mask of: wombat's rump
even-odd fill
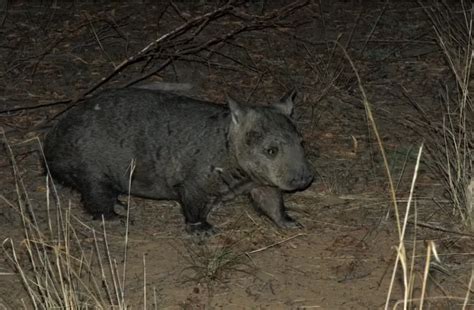
[[[212,207],[241,193],[249,193],[256,207],[282,227],[292,226],[296,223],[285,213],[281,191],[292,191],[306,188],[312,182],[313,174],[305,157],[300,135],[291,121],[294,93],[290,93],[279,102],[270,106],[251,106],[241,105],[229,99],[229,106],[210,103],[168,93],[141,89],[108,90],[80,104],[70,110],[47,135],[44,150],[47,163],[52,176],[63,183],[79,190],[84,204],[88,211],[96,217],[113,218],[118,195],[129,191],[130,170],[131,162],[135,162],[130,191],[134,195],[148,198],[177,200],[181,204],[188,231],[208,231],[213,227],[207,223],[207,216]]]

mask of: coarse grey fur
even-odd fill
[[[127,89],[106,91],[71,109],[47,135],[44,148],[46,161],[52,176],[63,183],[80,191],[86,209],[97,218],[110,218],[116,215],[113,208],[119,194],[128,193],[132,158],[135,163],[130,190],[133,195],[147,198],[177,200],[181,204],[188,231],[212,231],[212,227],[207,221],[208,214],[213,207],[242,193],[249,193],[255,206],[281,227],[295,226],[295,222],[286,214],[281,192],[305,189],[312,182],[313,174],[305,157],[301,137],[291,120],[295,93],[291,92],[279,102],[270,106],[253,106],[241,105],[229,98],[229,106],[216,104],[158,91],[131,88]]]

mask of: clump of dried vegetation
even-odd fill
[[[473,177],[473,151],[474,117],[472,101],[470,94],[472,90],[472,62],[474,58],[472,25],[474,20],[474,7],[464,7],[461,14],[452,12],[448,6],[443,5],[424,8],[432,24],[439,46],[443,53],[451,73],[452,88],[446,85],[440,96],[441,113],[430,114],[412,101],[419,117],[413,128],[425,139],[424,146],[424,162],[436,175],[440,176],[448,197],[449,203],[452,207],[452,214],[459,216],[464,226],[469,230],[474,230]],[[389,308],[391,295],[398,267],[401,266],[404,289],[403,299],[396,302],[392,307],[407,309],[415,307],[421,309],[437,302],[445,301],[445,305],[456,303],[466,310],[470,305],[470,295],[474,281],[474,270],[467,283],[465,294],[437,296],[427,296],[427,288],[433,267],[443,269],[434,240],[426,243],[426,253],[422,275],[417,277],[415,265],[416,257],[416,229],[411,254],[406,251],[405,232],[408,217],[413,203],[413,193],[423,151],[423,145],[419,151],[408,201],[405,210],[405,216],[401,225],[398,219],[398,227],[402,227],[400,234],[400,243],[397,249],[397,255],[385,309]],[[421,281],[421,290],[419,296],[415,296],[414,292],[417,281]],[[413,213],[416,222],[416,209]]]
[[[465,295],[427,296],[429,281],[433,267],[444,269],[434,241],[426,242],[424,266],[421,267],[422,273],[418,272],[416,229],[413,234],[413,240],[407,240],[407,226],[409,218],[414,218],[414,223],[417,223],[416,199],[414,194],[421,161],[424,155],[426,164],[437,175],[441,176],[451,204],[453,213],[459,216],[465,226],[472,230],[474,226],[474,208],[472,199],[474,182],[472,178],[473,168],[473,152],[474,116],[472,102],[469,92],[472,88],[471,68],[474,57],[472,29],[474,18],[474,6],[466,9],[463,5],[462,18],[458,20],[448,6],[442,5],[424,9],[432,23],[439,45],[445,57],[454,81],[454,89],[446,88],[441,97],[442,114],[431,115],[427,113],[418,105],[412,101],[413,105],[419,113],[410,125],[426,140],[419,147],[408,198],[404,209],[400,206],[385,149],[372,112],[372,108],[357,70],[347,51],[340,45],[356,76],[368,121],[376,139],[384,164],[400,242],[396,247],[396,256],[386,300],[385,308],[421,309],[437,304],[448,306],[454,302],[466,310],[470,305],[470,296],[474,282],[474,269],[467,283]],[[393,303],[392,297],[397,278],[401,279],[403,284],[403,296]]]
[[[474,205],[472,200],[474,181],[473,177],[474,145],[474,110],[471,93],[472,87],[472,65],[474,58],[473,20],[474,8],[464,7],[461,18],[455,18],[456,14],[447,7],[435,7],[427,12],[437,36],[438,43],[443,52],[452,74],[455,86],[451,90],[447,85],[440,97],[441,105],[443,109],[442,117],[434,122],[427,124],[431,138],[427,137],[429,159],[434,170],[441,176],[453,208],[453,213],[460,216],[465,226],[474,232]]]
[[[123,256],[116,259],[109,250],[107,235],[104,223],[102,232],[98,232],[87,226],[72,215],[70,209],[62,206],[50,177],[46,176],[46,197],[47,219],[46,223],[37,221],[32,202],[22,178],[12,150],[5,137],[5,144],[9,152],[16,183],[16,191],[17,197],[16,204],[10,204],[17,211],[22,222],[24,237],[20,247],[16,247],[14,241],[8,238],[3,241],[3,249],[13,268],[19,275],[29,300],[22,300],[23,308],[46,309],[109,309],[111,305],[115,305],[120,309],[127,309],[126,282],[126,260],[128,245],[128,219],[127,224]],[[82,235],[85,230],[92,237],[85,243]],[[146,281],[144,276],[143,296],[146,305]],[[145,269],[145,259],[143,263]]]
[[[447,5],[424,7],[425,11],[431,22],[439,46],[444,56],[449,69],[450,75],[441,87],[439,97],[438,108],[428,112],[413,100],[409,100],[416,112],[415,117],[410,117],[409,125],[425,140],[426,150],[425,163],[440,180],[444,187],[453,215],[458,216],[467,229],[474,231],[473,170],[474,156],[473,152],[474,142],[474,115],[472,99],[473,81],[472,65],[474,55],[473,43],[473,8],[464,6],[469,4],[462,2],[462,13],[455,12]]]
[[[188,261],[188,266],[182,270],[182,276],[184,281],[190,281],[206,284],[211,291],[213,285],[225,281],[230,273],[234,274],[236,272],[250,273],[255,267],[249,263],[245,253],[236,252],[236,243],[232,242],[224,245],[212,246],[206,243],[198,244],[186,244],[185,247],[187,254],[182,255]]]

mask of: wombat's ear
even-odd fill
[[[230,109],[232,118],[232,122],[236,125],[240,125],[243,120],[244,114],[245,114],[244,109],[240,106],[241,105],[237,102],[227,94],[226,94],[228,105]]]
[[[290,117],[292,116],[294,108],[294,100],[297,94],[296,89],[292,89],[281,98],[279,102],[273,105],[278,111],[287,116]]]

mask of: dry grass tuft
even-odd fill
[[[452,76],[440,92],[440,101],[441,113],[432,113],[425,111],[418,105],[411,101],[420,118],[413,126],[424,138],[426,142],[426,155],[425,162],[436,175],[440,176],[452,209],[453,214],[459,216],[465,227],[472,231],[474,230],[474,209],[472,188],[474,185],[473,172],[474,152],[474,113],[471,93],[472,91],[472,63],[474,58],[473,23],[474,6],[466,7],[467,3],[462,2],[463,8],[462,13],[456,13],[447,5],[432,6],[424,9],[431,22],[436,35],[438,44],[444,55]]]
[[[202,283],[206,285],[211,289],[214,284],[223,283],[232,274],[240,272],[248,274],[254,274],[256,267],[249,262],[249,258],[245,256],[245,253],[238,251],[235,243],[229,243],[222,245],[213,246],[209,243],[197,244],[193,243],[183,245],[187,253],[183,253],[183,257],[186,259],[189,266],[182,270],[182,275],[185,281],[192,281],[198,283]]]
[[[432,18],[439,41],[448,60],[451,69],[456,78],[458,93],[456,100],[447,100],[443,103],[446,110],[441,127],[431,127],[432,123],[425,124],[430,128],[429,133],[439,139],[427,141],[428,147],[428,159],[435,159],[433,168],[444,176],[454,207],[467,225],[473,225],[473,214],[472,205],[467,204],[470,198],[467,189],[471,183],[472,171],[472,143],[473,126],[472,104],[468,90],[473,51],[471,46],[472,30],[472,10],[470,16],[465,15],[468,39],[461,49],[454,36],[448,36],[451,45],[458,44],[457,54],[445,44],[447,32]],[[426,244],[426,257],[421,275],[417,272],[416,251],[416,229],[413,235],[414,241],[411,251],[407,251],[406,230],[409,217],[414,217],[416,225],[417,212],[414,194],[417,177],[424,149],[423,143],[419,148],[408,199],[402,216],[402,208],[398,204],[396,189],[394,184],[391,170],[372,110],[372,106],[367,96],[361,79],[354,63],[344,47],[338,43],[350,64],[357,79],[363,103],[369,124],[375,136],[384,164],[386,176],[388,180],[390,197],[392,202],[399,236],[399,243],[396,247],[396,256],[389,289],[387,295],[385,309],[403,307],[403,309],[422,308],[429,302],[452,300],[463,303],[463,309],[467,309],[469,304],[471,288],[473,284],[474,271],[467,286],[467,293],[463,296],[427,296],[427,289],[430,270],[434,264],[441,264],[435,242],[431,241]],[[402,279],[403,287],[403,296],[393,303],[393,290],[397,277]],[[415,296],[417,287],[421,285],[419,296]],[[438,148],[439,141],[444,141],[443,148]],[[434,141],[438,142],[438,145],[430,144]]]
[[[6,147],[9,153],[16,183],[17,202],[15,207],[18,211],[22,222],[24,238],[20,244],[9,238],[3,241],[3,249],[13,268],[21,278],[23,286],[28,294],[29,299],[23,302],[23,308],[46,309],[116,309],[124,309],[128,308],[125,282],[127,241],[124,242],[124,259],[117,260],[110,252],[104,222],[102,232],[97,232],[72,216],[69,208],[62,207],[54,186],[49,175],[45,178],[46,188],[47,222],[37,220],[26,189],[18,169],[12,149],[4,136]],[[146,299],[146,282],[144,282],[143,293]],[[120,261],[125,261],[120,269]],[[87,231],[81,231],[84,226]],[[83,237],[85,235],[93,238]]]

